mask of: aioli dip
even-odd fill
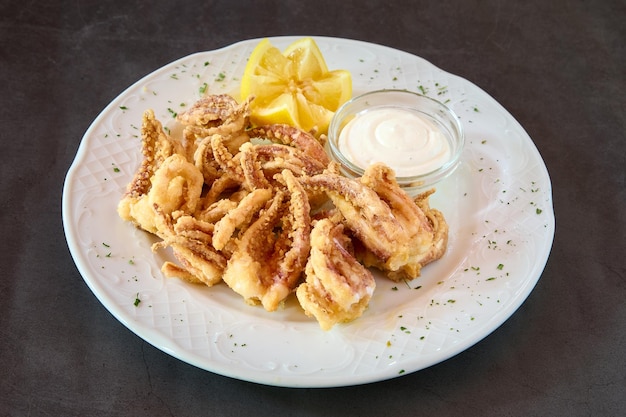
[[[380,162],[384,163],[394,170],[397,177],[410,177],[428,173],[439,168],[451,158],[451,150],[449,142],[436,123],[423,116],[419,112],[397,108],[378,108],[359,113],[341,130],[338,142],[339,149],[350,162],[364,169],[373,163]]]

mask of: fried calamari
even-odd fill
[[[293,292],[307,315],[314,317],[323,330],[360,317],[366,309],[377,285],[369,267],[380,269],[393,281],[418,277],[423,266],[443,256],[447,245],[448,227],[442,213],[429,207],[430,190],[413,200],[397,185],[392,169],[380,164],[371,165],[360,179],[349,179],[340,175],[336,164],[330,161],[320,141],[314,134],[286,125],[272,125],[250,128],[249,111],[250,98],[241,103],[226,95],[211,95],[198,101],[175,119],[182,126],[180,138],[171,136],[149,110],[144,113],[141,132],[143,161],[118,205],[119,217],[159,237],[160,241],[152,246],[154,251],[169,247],[178,262],[165,262],[162,268],[163,275],[210,286],[223,282],[250,304],[260,304],[266,311],[276,311]]]

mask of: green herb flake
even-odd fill
[[[223,72],[220,72],[217,77],[216,80],[216,81],[220,82],[225,80],[226,76]]]
[[[199,92],[202,96],[203,93],[204,95],[207,90],[208,86],[208,84],[206,82],[199,88]]]
[[[137,292],[136,297],[133,304],[136,308],[141,302],[140,298],[139,300],[139,295]]]
[[[538,215],[542,213],[542,210],[538,208],[536,210],[536,214]]]
[[[176,113],[173,109],[169,108],[167,109],[170,114],[171,114],[173,118],[176,118],[177,116],[177,111]]]
[[[501,264],[498,264],[497,268],[498,270],[502,270],[504,266],[504,265],[500,263]]]
[[[128,110],[128,107],[126,106],[119,106],[120,109],[126,111],[124,110]]]

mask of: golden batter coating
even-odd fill
[[[250,304],[260,303],[268,311],[275,311],[294,290],[299,282],[309,254],[310,244],[310,209],[305,191],[290,171],[285,170],[282,174],[287,189],[277,191],[269,207],[260,214],[257,220],[248,227],[242,235],[224,273],[223,280]]]
[[[441,212],[429,208],[428,198],[435,190],[421,194],[416,201],[411,199],[397,184],[393,170],[382,164],[375,164],[367,169],[360,181],[367,186],[375,191],[382,200],[391,208],[393,215],[401,224],[403,237],[396,247],[393,256],[387,259],[382,259],[365,254],[362,259],[367,266],[374,266],[387,271],[387,275],[394,280],[412,279],[420,275],[421,268],[425,265],[440,258],[445,252],[447,246],[448,226]]]
[[[352,242],[349,237],[344,234],[344,228],[342,224],[336,224],[330,219],[326,218],[316,222],[311,233],[311,252],[306,268],[306,281],[299,286],[296,293],[299,302],[307,315],[315,317],[323,330],[328,330],[338,323],[351,321],[361,316],[367,306],[376,286],[372,273],[356,260],[351,251]]]
[[[276,143],[280,143],[291,146],[301,150],[310,157],[315,159],[324,165],[329,165],[330,159],[319,140],[317,140],[313,134],[301,130],[292,126],[284,124],[277,124],[275,125],[267,125],[254,128],[248,131],[248,135],[252,138],[256,138],[267,139]]]
[[[410,280],[419,276],[422,266],[443,256],[447,242],[448,226],[440,212],[430,209],[427,202],[428,195],[424,195],[421,200],[421,206],[411,199],[398,185],[393,172],[389,167],[379,163],[369,166],[359,181],[354,181],[336,174],[324,174],[302,179],[304,186],[320,189],[326,192],[345,219],[345,223],[362,243],[366,250],[358,253],[359,259],[367,266],[373,266],[385,271],[388,277],[396,281],[406,279]]]

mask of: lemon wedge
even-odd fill
[[[352,96],[352,80],[350,72],[346,70],[337,70],[329,71],[323,56],[314,39],[307,37],[295,41],[282,52],[267,39],[262,40],[251,53],[242,78],[240,90],[242,99],[253,95],[255,99],[251,104],[251,122],[256,125],[286,123],[306,131],[315,130],[318,135],[326,133],[331,119],[335,111]]]

